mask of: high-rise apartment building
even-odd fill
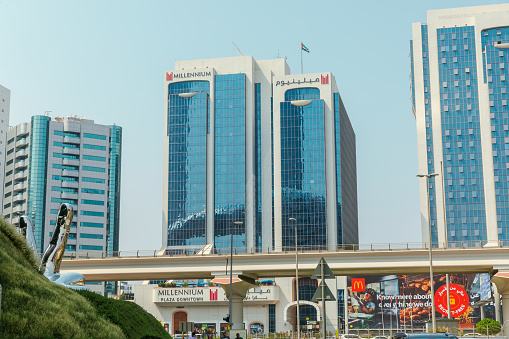
[[[6,135],[9,127],[10,105],[10,90],[0,85],[0,197],[3,196],[4,182],[5,165],[6,147]],[[2,211],[2,206],[0,206],[0,214]]]
[[[23,123],[13,127],[7,133],[5,187],[3,199],[4,217],[13,224],[18,224],[20,215],[28,215],[33,223],[39,252],[42,253],[48,244],[55,226],[58,209],[61,203],[70,203],[74,209],[74,216],[67,244],[66,255],[75,252],[95,252],[118,251],[119,237],[120,174],[122,129],[114,124],[110,126],[95,124],[94,121],[74,116],[63,118],[52,118],[39,115],[33,116],[30,123]]]
[[[419,169],[420,174],[440,174],[429,180],[429,202],[425,180],[421,180],[420,187],[423,239],[428,239],[428,206],[430,210],[430,219],[433,241],[441,246],[447,242],[451,246],[482,246],[495,244],[499,241],[509,242],[509,96],[508,91],[509,71],[509,4],[493,5],[428,11],[427,24],[414,23],[412,40],[410,45],[411,61],[412,103],[417,126]]]
[[[287,246],[294,246],[294,227],[298,228],[298,246],[332,248],[342,244],[358,244],[355,135],[337,88],[335,79],[331,73],[323,73],[291,75],[285,59],[258,61],[249,56],[227,58],[177,61],[174,70],[166,72],[165,95],[164,191],[163,198],[163,246],[169,249],[197,249],[212,243],[216,249],[230,249],[230,237],[233,233],[233,245],[238,251],[249,250],[278,251]],[[233,225],[240,220],[243,225]]]

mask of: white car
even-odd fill
[[[340,338],[341,339],[360,339],[360,336],[355,334],[342,334]]]

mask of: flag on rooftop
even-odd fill
[[[308,53],[310,52],[308,48],[302,43],[301,44],[301,49]]]

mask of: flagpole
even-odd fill
[[[301,45],[301,50],[300,48],[301,52],[301,74],[303,74],[303,56],[302,52],[303,48],[302,47],[302,42]]]

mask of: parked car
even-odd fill
[[[461,336],[468,337],[479,337],[484,336],[480,334],[475,332],[469,332],[471,333],[466,333]]]
[[[388,339],[388,337],[386,336],[375,336],[370,339]]]
[[[360,336],[355,334],[342,334],[340,339],[360,339]]]
[[[397,332],[394,336],[395,339],[458,339],[457,336],[447,333],[420,333],[410,334]]]

